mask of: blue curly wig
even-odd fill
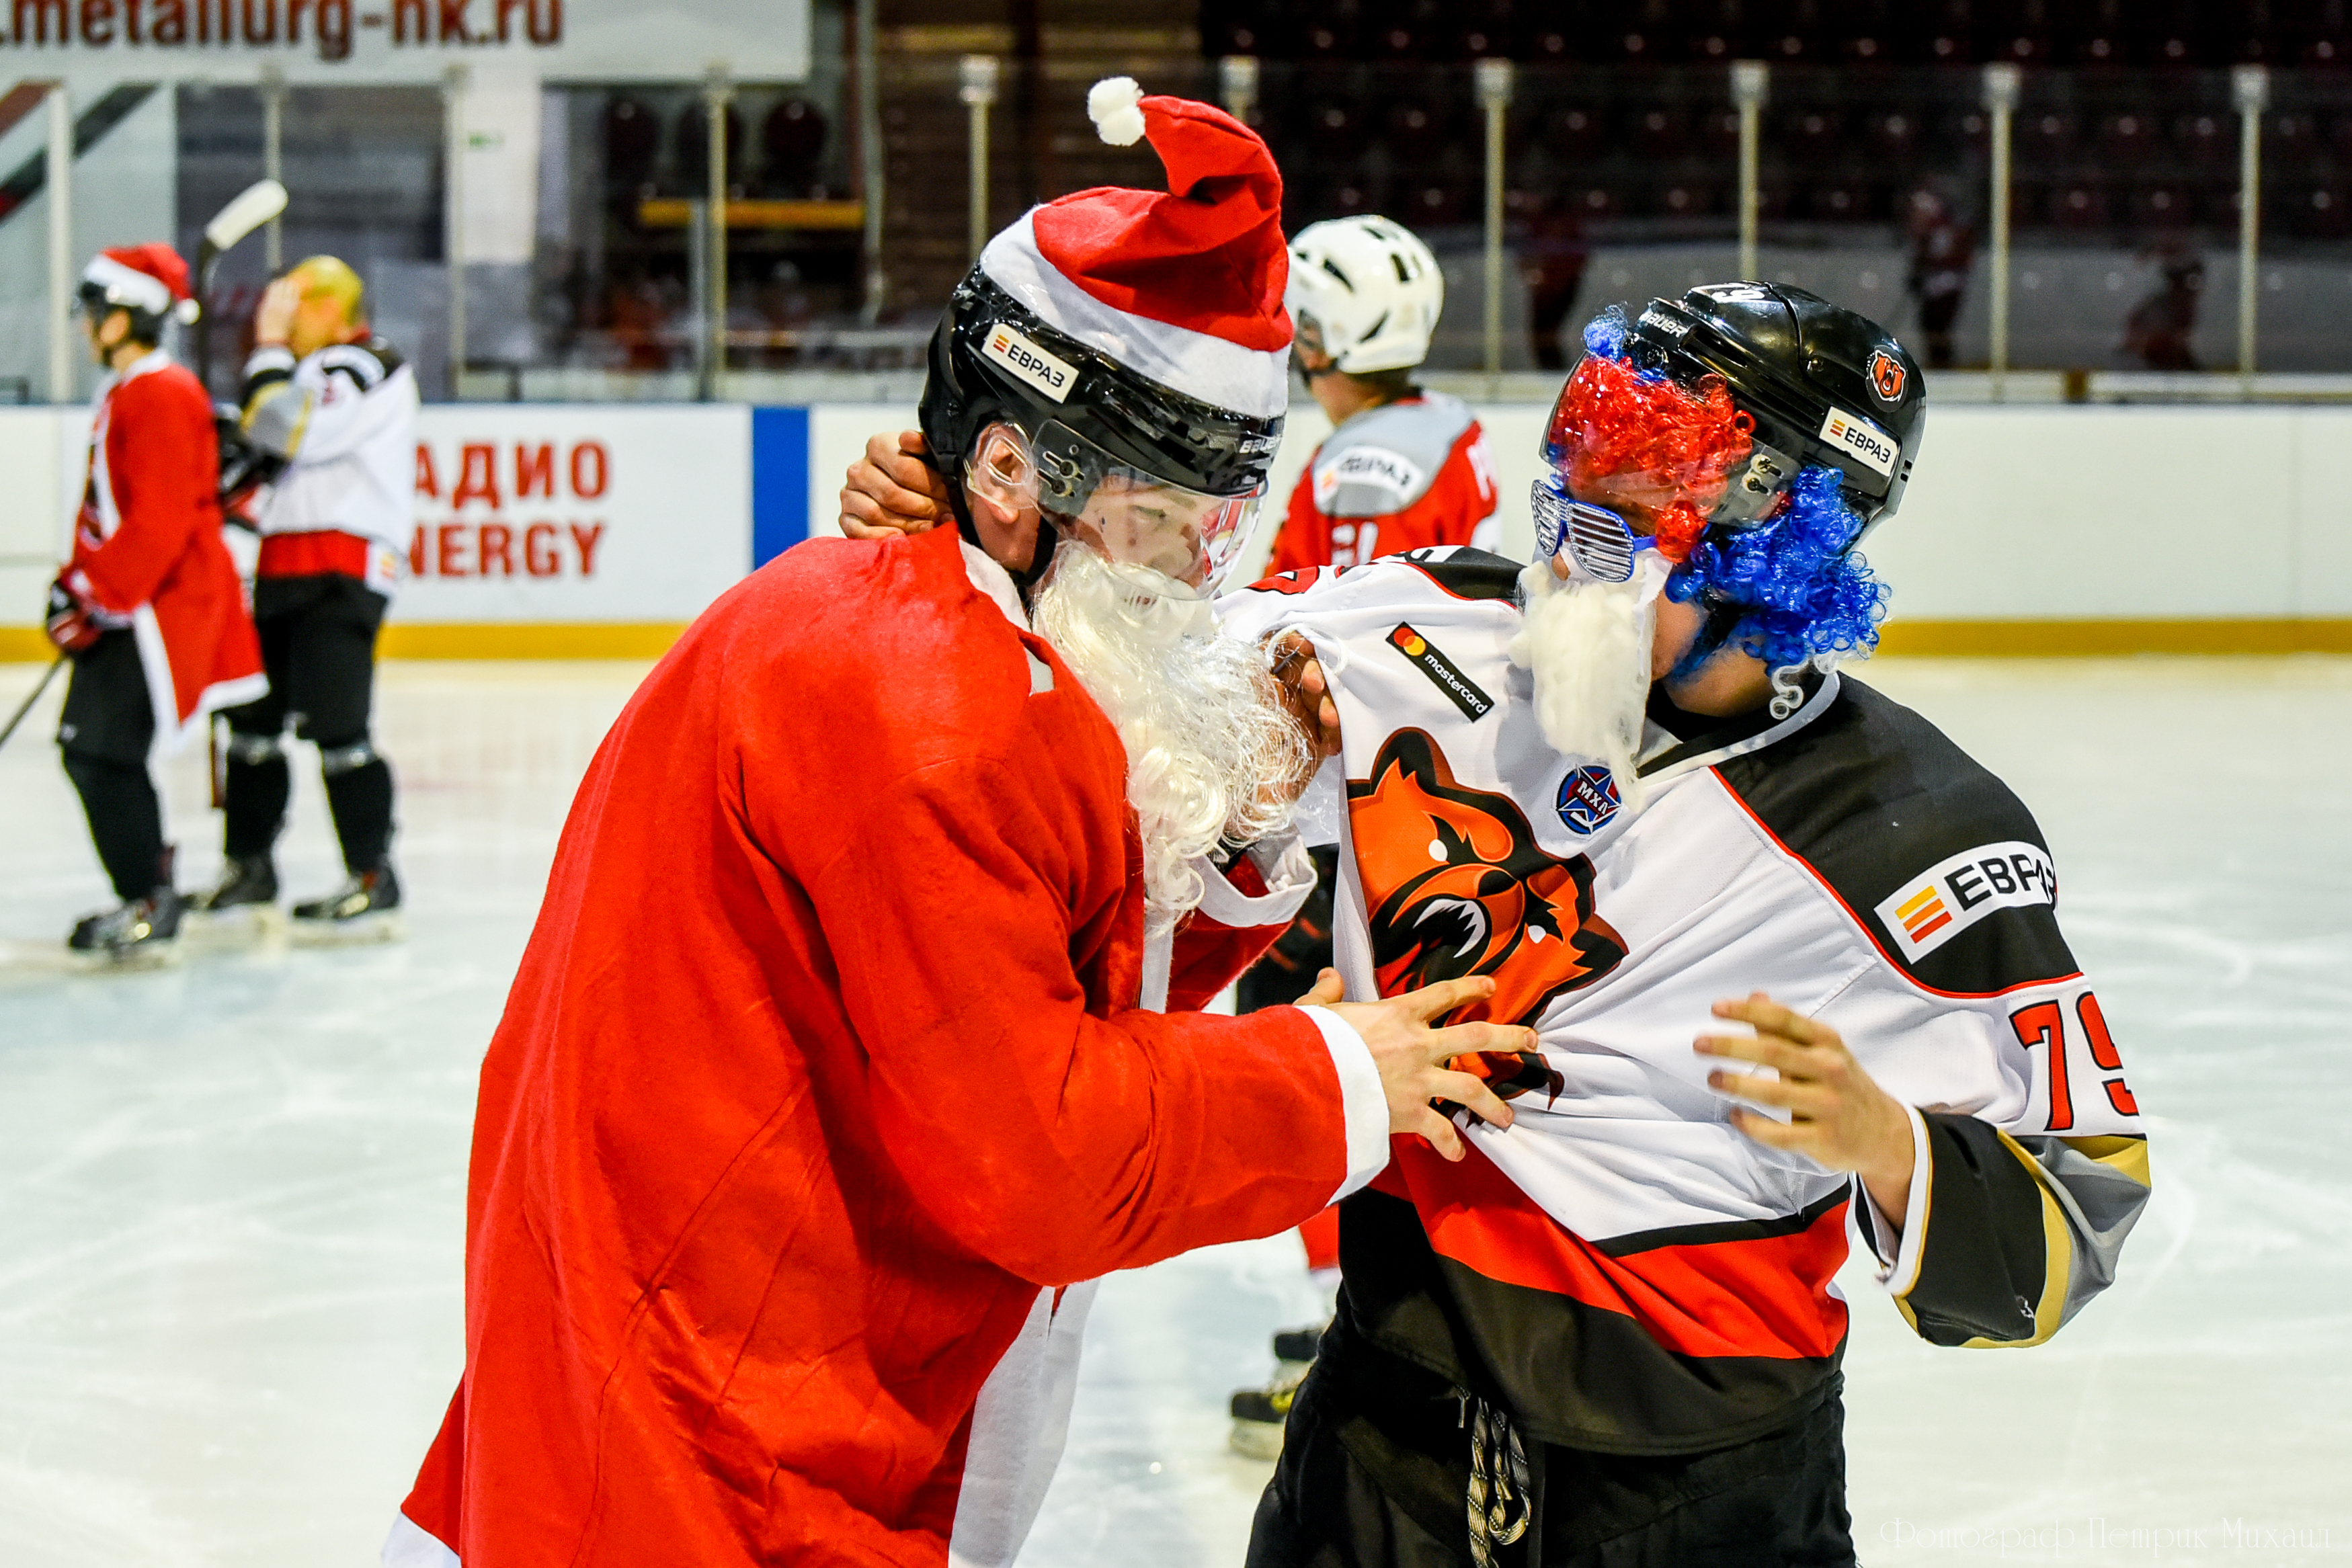
[[[1629,328],[1622,307],[1612,305],[1587,323],[1582,331],[1582,340],[1588,352],[1613,360],[1625,359],[1625,341]]]
[[[1706,598],[1742,607],[1745,612],[1720,643],[1695,648],[1684,663],[1692,668],[1723,646],[1734,646],[1775,668],[1799,664],[1816,655],[1874,651],[1890,590],[1874,576],[1865,558],[1845,549],[1863,528],[1863,520],[1843,497],[1841,471],[1823,465],[1808,465],[1798,474],[1782,511],[1755,529],[1705,538],[1669,579],[1664,591],[1678,603]]]
[[[1724,646],[1737,647],[1775,669],[1800,664],[1817,655],[1874,651],[1891,591],[1873,575],[1866,559],[1846,548],[1863,531],[1864,520],[1843,497],[1841,471],[1822,464],[1802,467],[1780,511],[1757,528],[1735,533],[1710,532],[1670,577],[1664,591],[1678,603],[1699,600],[1738,606],[1745,612],[1720,641],[1709,640],[1694,648],[1675,672],[1686,674]],[[1665,372],[1633,363],[1628,352],[1629,324],[1622,307],[1612,306],[1588,321],[1581,335],[1589,353],[1627,364],[1644,381],[1663,381]]]

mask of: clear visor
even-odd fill
[[[1203,596],[1213,591],[1234,564],[1254,527],[1267,488],[1264,482],[1243,495],[1213,496],[1126,465],[1060,425],[1050,425],[1036,446],[1040,505],[1061,518],[1069,533],[1099,549],[1110,561],[1148,568]]]
[[[1265,487],[1240,497],[1213,497],[1121,466],[1106,473],[1095,485],[1081,511],[1071,521],[1074,535],[1098,548],[1112,561],[1149,568],[1205,595],[1214,591],[1234,562],[1255,521]]]

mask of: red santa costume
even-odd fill
[[[95,397],[87,479],[66,580],[75,592],[98,607],[104,622],[133,630],[155,719],[155,743],[168,753],[200,731],[206,713],[256,699],[266,691],[258,644],[235,566],[224,542],[217,496],[218,459],[211,404],[194,376],[160,346],[102,381]],[[83,274],[158,318],[172,313],[190,299],[185,265],[169,246],[152,245],[105,250]]]
[[[482,1072],[469,1199],[465,1376],[383,1553],[390,1565],[1010,1563],[1057,1460],[1091,1280],[1204,1244],[1284,1229],[1370,1178],[1387,1157],[1387,1112],[1369,1052],[1343,1021],[1323,1009],[1275,1009],[1240,1019],[1152,1009],[1201,1006],[1282,925],[1307,889],[1301,857],[1255,850],[1223,873],[1202,861],[1207,894],[1172,940],[1146,921],[1145,859],[1119,731],[1029,619],[1006,571],[949,529],[886,545],[817,540],[795,548],[716,603],[652,674],[610,733],[574,801],[539,920]],[[1259,332],[1280,317],[1281,242],[1276,226],[1138,222],[1157,203],[1205,207],[1264,192],[1216,173],[1272,172],[1262,143],[1201,106],[1141,103],[1180,196],[1093,191],[1043,208],[1007,233],[1059,326],[1157,341],[1171,378],[1202,363],[1250,365],[1279,397],[1284,357],[1215,329],[1216,313],[1134,288],[1136,245],[1192,233],[1227,319]],[[1084,234],[1122,224],[1143,240],[1087,253]],[[1181,158],[1160,131],[1189,115],[1193,131]]]

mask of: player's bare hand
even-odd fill
[[[288,341],[302,298],[302,284],[299,278],[290,274],[273,280],[265,289],[256,313],[254,327],[256,344],[262,346],[282,346]]]
[[[1512,1112],[1478,1074],[1450,1068],[1453,1059],[1475,1053],[1524,1054],[1537,1050],[1536,1031],[1520,1026],[1477,1022],[1433,1028],[1431,1019],[1492,996],[1496,983],[1489,977],[1475,977],[1443,982],[1372,1003],[1339,1004],[1330,1009],[1351,1026],[1371,1051],[1390,1105],[1391,1134],[1419,1134],[1448,1160],[1460,1160],[1465,1152],[1457,1127],[1432,1103],[1441,1100],[1455,1103],[1495,1127],[1507,1127],[1512,1122]]]
[[[1899,1224],[1907,1206],[1916,1152],[1910,1118],[1905,1106],[1873,1081],[1836,1031],[1757,992],[1745,1000],[1717,1002],[1714,1015],[1752,1025],[1755,1036],[1704,1035],[1696,1043],[1699,1054],[1747,1061],[1776,1070],[1778,1080],[1746,1071],[1713,1070],[1708,1083],[1719,1092],[1756,1103],[1787,1109],[1792,1118],[1787,1124],[1741,1106],[1732,1109],[1729,1119],[1742,1133],[1759,1143],[1804,1154],[1826,1168],[1855,1173],[1863,1178],[1878,1207]]]
[[[1295,631],[1276,638],[1269,647],[1270,667],[1282,691],[1285,705],[1309,739],[1316,758],[1328,758],[1339,753],[1341,735],[1338,710],[1329,692],[1328,684],[1310,640]]]
[[[1328,967],[1322,968],[1309,991],[1297,999],[1294,1006],[1328,1006],[1340,1002],[1344,996],[1344,983],[1338,970]]]
[[[840,527],[845,536],[857,538],[882,538],[925,532],[953,517],[945,480],[922,459],[927,447],[919,431],[906,431],[894,434],[877,434],[868,438],[864,455],[848,468],[841,496]]]

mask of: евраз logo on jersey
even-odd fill
[[[1484,716],[1495,707],[1494,699],[1458,668],[1451,660],[1408,623],[1398,623],[1387,640],[1430,679],[1466,717],[1475,720]]]
[[[1987,916],[2002,909],[2056,903],[2054,870],[2045,849],[2027,841],[2011,841],[1980,846],[1951,856],[1906,883],[1875,907],[1875,915],[1908,960],[1920,959]]]
[[[1561,821],[1570,831],[1580,835],[1590,835],[1608,824],[1621,809],[1621,792],[1609,768],[1600,765],[1589,765],[1570,770],[1560,783],[1556,803]]]

